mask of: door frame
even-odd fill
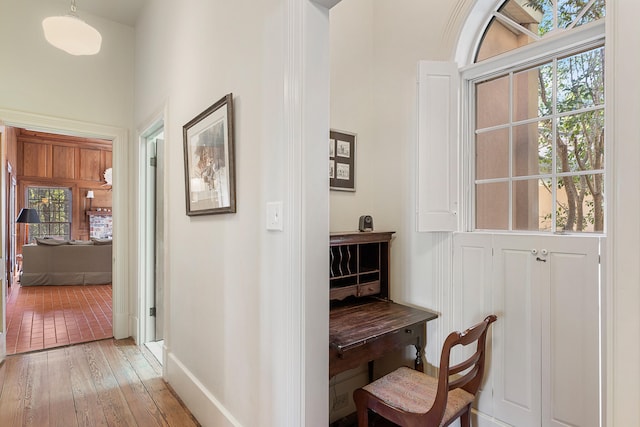
[[[0,336],[0,364],[6,359],[6,340],[7,332],[6,307],[8,287],[8,282],[6,274],[6,267],[7,253],[0,253]],[[8,186],[6,182],[0,186],[0,252],[4,252],[8,250],[6,243],[8,231],[7,198],[7,192]],[[0,124],[0,183],[7,178],[6,155],[6,130],[4,125]]]
[[[147,138],[162,128],[165,136],[162,150],[164,150],[169,132],[167,116],[168,112],[168,106],[166,102],[161,107],[137,128],[137,185],[136,222],[137,226],[136,241],[137,252],[136,263],[139,267],[137,273],[137,291],[137,321],[135,326],[136,342],[140,345],[150,341],[151,334],[149,330],[148,305],[149,282],[147,273],[149,256],[146,243],[147,235],[145,224],[146,218],[146,197],[141,196],[145,194],[147,167],[146,169]],[[162,356],[165,361],[169,350],[169,332],[170,302],[168,298],[170,283],[165,279],[169,277],[167,270],[168,266],[167,257],[167,221],[161,222],[163,242],[156,241],[156,263],[155,274],[162,280],[164,289],[162,300],[164,329],[163,334]],[[167,162],[163,153],[156,153],[159,160],[157,166],[158,172],[163,175],[168,175]],[[163,194],[162,212],[158,212],[158,207],[156,204],[156,218],[159,214],[163,218],[167,218],[168,194]],[[166,376],[166,362],[163,366],[163,376]]]
[[[128,283],[133,283],[130,277],[128,255],[130,245],[129,220],[129,190],[126,185],[118,185],[129,181],[127,162],[128,133],[127,129],[48,116],[11,110],[0,109],[0,125],[33,129],[39,131],[64,134],[75,136],[99,138],[113,141],[113,186],[112,190],[113,210],[113,249],[112,312],[113,337],[117,339],[122,339],[130,336],[130,320]],[[6,228],[6,212],[2,211],[0,227]],[[3,195],[2,204],[6,203],[6,195]],[[6,292],[6,286],[4,282],[2,292]]]
[[[165,126],[164,112],[150,121],[139,134],[138,155],[139,161],[138,170],[139,174],[138,183],[138,190],[140,197],[138,197],[138,263],[139,267],[138,304],[139,317],[137,326],[138,332],[138,345],[155,340],[156,330],[155,319],[149,313],[152,303],[154,282],[164,279],[164,268],[165,264],[162,251],[156,250],[162,243],[157,241],[157,227],[164,229],[165,225],[163,222],[154,226],[154,231],[150,231],[147,225],[149,201],[147,191],[147,182],[150,167],[148,163],[149,154],[148,150],[149,144],[148,139],[162,129],[166,138],[167,133]],[[156,164],[156,172],[163,170],[164,162],[163,147],[156,147],[156,156],[161,164]],[[156,234],[156,240],[152,250],[147,243],[151,237],[150,233]],[[166,299],[162,298],[161,304],[163,308],[163,312],[166,313]],[[154,214],[157,220],[158,214],[158,204],[154,201],[155,207]],[[155,188],[157,193],[159,188],[158,183],[158,177],[156,177]],[[149,265],[152,259],[155,254],[155,265]],[[162,207],[166,206],[163,202]]]

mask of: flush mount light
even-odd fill
[[[79,18],[76,6],[76,0],[71,0],[71,6],[70,13],[64,16],[54,16],[45,18],[42,22],[45,38],[50,44],[72,55],[93,55],[98,53],[101,47],[102,37],[98,31]]]

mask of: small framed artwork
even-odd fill
[[[234,144],[233,95],[229,93],[183,126],[185,169],[186,213],[190,216],[236,212]]]
[[[356,134],[342,131],[330,130],[329,147],[329,167],[330,189],[334,190],[349,191],[355,191],[355,166],[356,144]]]

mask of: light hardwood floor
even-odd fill
[[[108,426],[172,426],[179,427],[200,426],[161,377],[161,367],[152,354],[143,346],[136,346],[131,339],[123,340],[108,339],[78,345],[31,353],[8,356],[0,368],[0,426],[14,427],[27,426],[39,427]]]

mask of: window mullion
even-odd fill
[[[509,111],[508,115],[509,119],[509,134],[508,167],[509,180],[508,193],[509,207],[508,230],[513,231],[514,227],[513,220],[514,215],[513,184],[513,168],[514,170],[513,161],[513,129],[514,91],[513,84],[514,74],[513,71],[509,73]]]
[[[557,202],[558,204],[557,195],[558,186],[557,151],[558,132],[557,125],[558,121],[557,112],[557,97],[558,91],[557,64],[557,60],[555,57],[552,62],[552,145],[552,194],[552,207],[551,212],[552,216],[551,231],[553,233],[557,232]]]

